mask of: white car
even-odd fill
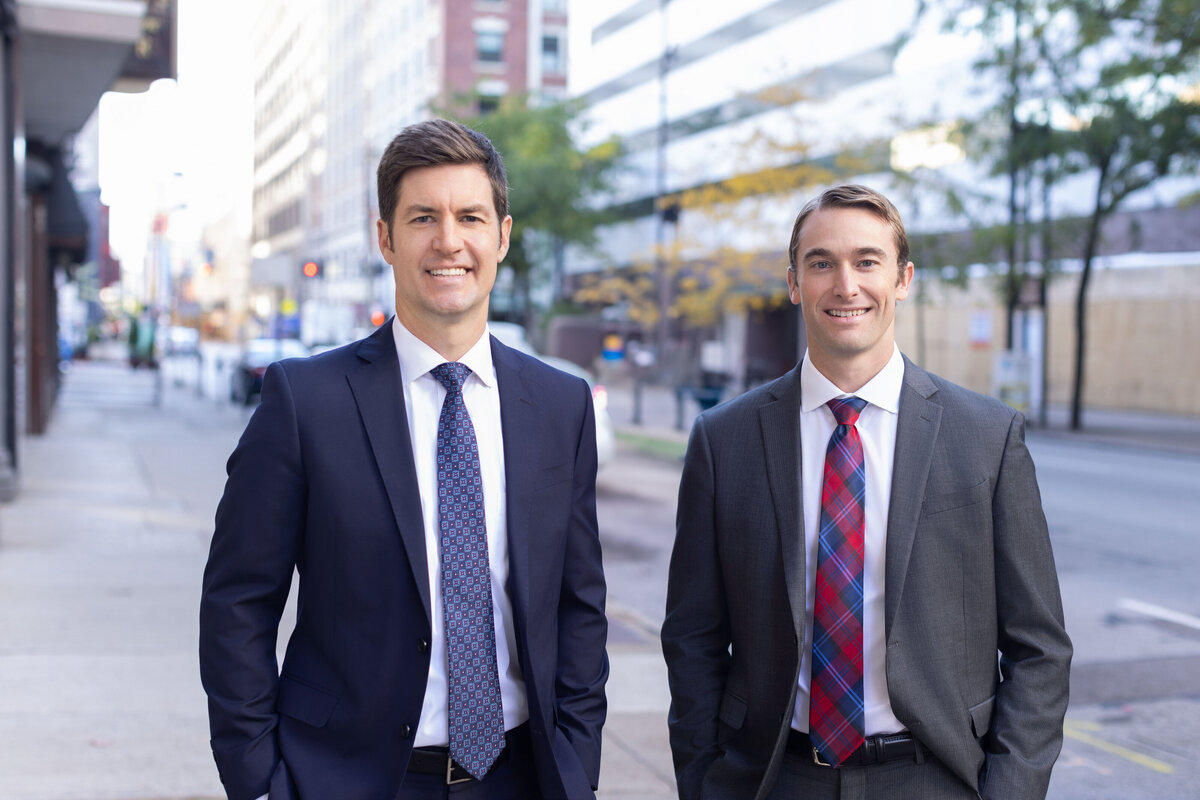
[[[489,321],[488,326],[490,332],[504,344],[532,356],[557,369],[585,380],[590,388],[592,393],[596,424],[598,465],[602,468],[614,458],[616,447],[615,428],[608,407],[608,395],[605,387],[595,382],[588,370],[567,359],[537,353],[527,341],[522,327],[514,323]]]

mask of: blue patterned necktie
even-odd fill
[[[436,366],[431,373],[447,389],[437,430],[438,499],[443,603],[447,656],[449,752],[452,758],[476,779],[484,777],[506,744],[497,661],[495,633],[480,464],[474,430],[462,396],[462,385],[472,371],[462,363],[452,362]]]
[[[822,493],[814,616],[812,672],[810,691],[810,734],[815,747],[835,768],[864,742],[863,649],[863,590],[865,467],[862,443],[855,425],[867,401],[856,397],[828,401],[838,424],[828,443]]]

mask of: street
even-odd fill
[[[1028,436],[1054,545],[1068,628],[1076,648],[1064,750],[1052,779],[1050,797],[1059,800],[1190,798],[1200,793],[1200,773],[1195,762],[1200,753],[1200,597],[1194,581],[1200,562],[1200,458],[1192,455],[1079,441],[1032,430]],[[650,628],[661,624],[668,562],[673,534],[674,496],[679,470],[675,464],[624,452],[621,463],[600,476],[601,523],[612,604],[631,606]]]
[[[96,361],[74,365],[66,380],[50,435],[26,443],[23,490],[17,502],[0,507],[0,713],[0,798],[7,800],[147,800],[220,797],[220,787],[208,748],[204,704],[195,661],[196,607],[212,517],[224,480],[224,461],[253,409],[229,404],[215,368],[167,364],[161,375]],[[1190,798],[1200,793],[1200,599],[1192,576],[1200,569],[1200,455],[1097,443],[1032,430],[1030,438],[1061,576],[1067,620],[1077,651],[1064,749],[1052,780],[1050,797],[1059,800]],[[657,630],[662,621],[679,460],[638,451],[627,434],[617,457],[600,474],[597,499],[609,587],[611,678],[600,798],[642,800],[673,797],[665,718],[668,701]],[[614,416],[627,432],[626,399],[614,388]],[[666,425],[657,433],[679,445],[683,437]]]

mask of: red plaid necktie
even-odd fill
[[[810,737],[821,755],[833,766],[839,765],[864,742],[863,657],[863,589],[865,468],[861,441],[855,424],[867,401],[855,397],[831,400],[828,404],[838,424],[828,444],[822,493],[814,616],[812,671],[810,690]]]
[[[462,386],[471,370],[461,363],[453,362],[436,366],[431,373],[447,389],[437,433],[438,498],[445,631],[447,655],[449,753],[455,761],[477,779],[483,779],[506,744],[497,661],[495,633],[480,464],[475,434],[462,394]]]

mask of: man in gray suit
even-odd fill
[[[832,188],[806,205],[796,219],[789,248],[788,289],[805,318],[809,347],[801,363],[783,377],[699,416],[691,433],[681,484],[662,640],[672,695],[669,728],[680,798],[703,798],[987,798],[997,800],[1043,799],[1061,744],[1071,655],[1048,533],[1021,415],[998,401],[968,391],[914,366],[894,345],[894,307],[907,296],[913,274],[904,227],[893,204],[872,189],[850,185]]]

